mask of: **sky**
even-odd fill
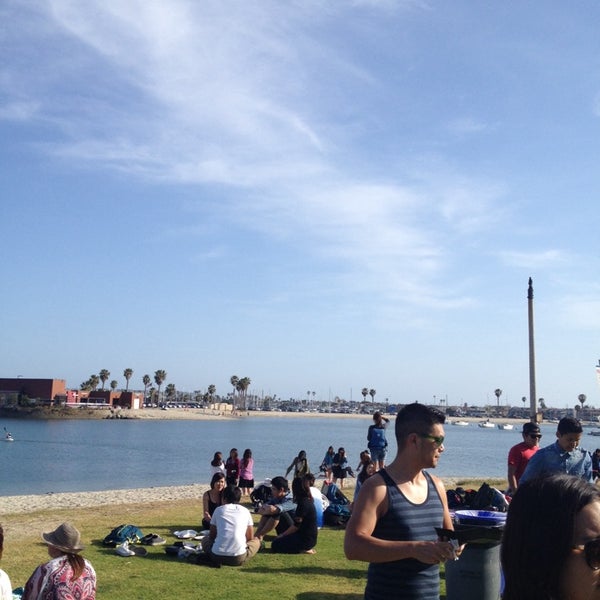
[[[0,229],[1,249],[0,376],[64,379],[73,389],[104,368],[124,387],[123,369],[134,369],[130,388],[142,388],[142,377],[162,368],[179,391],[204,390],[213,383],[221,395],[231,391],[230,376],[251,378],[250,393],[283,397],[360,400],[362,387],[376,389],[375,400],[496,404],[495,389],[502,389],[501,404],[519,405],[529,395],[528,280],[532,276],[537,396],[551,406],[574,406],[583,392],[589,405],[600,405],[600,390],[594,369],[600,357],[599,196],[600,184],[600,4],[584,0],[574,9],[567,3],[377,0],[232,1],[136,0],[9,0],[0,4]]]

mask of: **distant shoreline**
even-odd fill
[[[342,413],[263,411],[247,411],[227,412],[209,409],[172,409],[164,410],[156,408],[130,409],[120,409],[77,407],[59,407],[57,408],[23,409],[16,410],[4,408],[0,408],[0,418],[9,419],[74,419],[102,419],[117,418],[147,420],[236,420],[248,418],[302,418],[361,419],[368,420],[372,418],[370,414]],[[473,417],[446,417],[446,425],[451,425],[452,421],[465,421],[471,423],[477,423],[487,420],[495,424],[504,423],[518,424],[525,423],[528,419],[493,417],[489,418]],[[394,414],[386,414],[387,418],[394,419]]]

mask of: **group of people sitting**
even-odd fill
[[[248,509],[240,504],[242,496],[241,487],[227,484],[223,473],[214,473],[210,488],[203,496],[204,514],[202,524],[210,533],[201,540],[202,548],[214,563],[239,566],[254,556],[264,544],[264,536],[275,530],[276,536],[272,541],[271,552],[292,554],[303,553],[314,554],[318,535],[317,514],[310,486],[314,485],[314,477],[309,473],[293,478],[291,492],[287,479],[279,475],[271,480],[271,497],[255,510],[261,517],[255,531],[252,515]]]

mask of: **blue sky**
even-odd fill
[[[537,394],[553,406],[573,406],[584,392],[590,405],[600,404],[594,367],[600,357],[599,211],[600,155],[600,6],[595,2],[497,3],[375,0],[222,2],[57,0],[48,2],[4,2],[0,7],[0,83],[2,294],[0,362],[3,376],[64,378],[73,388],[104,367],[123,385],[122,370],[133,368],[132,386],[141,386],[141,377],[163,368],[179,390],[205,389],[210,383],[226,394],[232,374],[251,377],[251,391],[281,396],[359,398],[362,386],[377,389],[377,398],[398,402],[448,397],[448,403],[495,403],[494,388],[503,389],[502,403],[519,404],[529,393],[526,281],[534,278]]]

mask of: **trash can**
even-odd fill
[[[507,513],[477,510],[460,510],[455,513],[455,530],[452,536],[461,544],[467,544],[458,560],[445,562],[446,600],[496,600],[500,599],[501,583],[500,550],[501,539]]]

